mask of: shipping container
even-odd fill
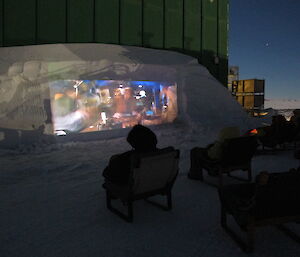
[[[264,95],[255,95],[254,104],[254,108],[263,108],[264,102]]]
[[[247,79],[249,80],[245,80],[233,81],[233,85],[236,87],[237,85],[236,91],[234,92],[241,93],[264,93],[264,80],[252,79]]]
[[[264,96],[260,95],[248,95],[244,96],[240,96],[238,97],[243,97],[243,104],[244,108],[249,109],[254,109],[262,107],[264,103]]]
[[[236,98],[239,104],[240,103],[243,107],[244,103],[243,100],[243,96],[237,96]]]
[[[242,92],[249,93],[263,93],[264,91],[264,80],[252,79],[250,80],[244,80],[244,91]]]
[[[253,79],[250,79],[246,80],[236,80],[232,82],[232,94],[236,99],[244,108],[248,110],[259,109],[263,108],[264,104],[264,99],[265,81],[263,80]]]

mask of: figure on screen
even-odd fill
[[[132,115],[136,108],[136,101],[134,97],[133,96],[133,92],[132,88],[128,87],[126,88],[125,89],[124,93],[125,109],[125,113],[127,114],[129,114]]]

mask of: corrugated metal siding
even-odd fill
[[[119,44],[119,25],[120,21],[119,8],[119,0],[96,0],[95,3],[95,41],[97,42],[106,43]]]
[[[224,85],[228,84],[227,83],[228,73],[228,19],[228,0],[221,0],[223,1],[218,1],[218,54],[220,61],[219,65],[218,66],[219,70],[218,72],[218,76],[217,76]]]
[[[197,0],[185,0],[184,3],[184,49],[196,52],[201,52],[201,41],[202,37],[201,32],[201,25],[202,21],[201,16],[201,1]]]
[[[22,0],[24,1],[16,0],[4,0],[4,8],[3,12],[4,18],[4,45],[8,46],[15,45],[24,45],[35,44],[36,42],[36,0]]]
[[[183,49],[183,1],[181,0],[165,0],[165,42],[164,47],[170,49],[174,48],[179,49]]]
[[[0,46],[28,45],[32,44],[74,42],[92,42],[142,46],[156,48],[173,49],[198,58],[210,71],[215,76],[225,85],[227,84],[227,72],[228,60],[227,56],[228,18],[228,0],[50,0],[0,0],[0,30]]]
[[[218,50],[218,19],[217,21],[218,13],[218,2],[209,0],[203,0],[203,8],[202,17],[203,27],[202,36],[203,34],[202,41],[202,62],[210,71],[214,76],[217,76],[217,71],[218,67],[215,64],[215,56],[217,56]]]
[[[148,1],[144,1],[143,16],[143,45],[147,47],[159,48],[163,48],[164,46],[164,0],[146,0]]]
[[[67,42],[79,42],[81,43],[94,41],[94,0],[68,0],[67,3]]]
[[[223,0],[218,2],[218,55],[223,58],[227,58],[228,50],[227,40],[228,36],[228,0]]]
[[[120,44],[129,45],[138,45],[138,46],[142,45],[142,1],[138,0],[121,0],[120,11]]]
[[[66,23],[66,18],[67,16],[66,11],[67,9],[66,4],[66,0],[38,0],[37,12],[38,16],[37,21],[37,42],[42,44],[43,43],[62,43],[67,41],[67,37],[66,30],[67,32]]]
[[[3,14],[3,7],[4,3],[3,0],[0,0],[0,15],[1,13],[0,20],[0,46],[4,45],[3,44],[3,26],[4,28],[3,23],[4,25],[3,21],[3,17],[4,19]]]

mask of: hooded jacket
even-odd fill
[[[127,141],[133,148],[133,150],[129,151],[116,155],[115,155],[110,158],[109,165],[105,168],[103,172],[103,176],[108,180],[116,184],[121,185],[127,185],[129,181],[130,169],[130,163],[131,155],[135,153],[143,153],[152,152],[158,150],[156,147],[157,143],[157,138],[153,131],[148,128],[141,125],[135,125],[129,133],[127,137]]]

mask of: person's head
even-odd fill
[[[157,142],[157,138],[153,131],[146,127],[141,125],[135,125],[128,134],[127,138],[127,142],[136,150],[142,152],[152,151],[152,150],[156,149]]]

